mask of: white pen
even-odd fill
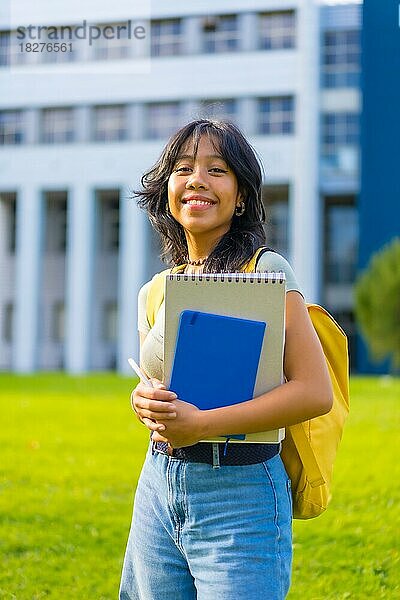
[[[148,379],[134,359],[130,358],[128,358],[128,363],[138,376],[140,378],[141,382],[148,386],[153,387],[152,382]]]

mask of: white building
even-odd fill
[[[359,54],[360,6],[355,5],[323,6],[312,0],[203,0],[191,3],[152,0],[151,15],[145,2],[137,11],[129,0],[70,2],[65,9],[46,0],[31,4],[21,0],[18,13],[8,14],[0,7],[0,269],[0,369],[20,372],[63,368],[72,373],[111,368],[127,369],[126,357],[138,354],[136,318],[138,288],[161,266],[157,257],[157,243],[144,215],[129,198],[129,190],[139,188],[141,175],[157,158],[169,134],[189,119],[214,113],[231,118],[242,128],[261,156],[266,170],[265,192],[268,244],[284,254],[292,263],[308,301],[324,302],[349,329],[352,317],[351,282],[356,263],[358,170]],[[102,34],[96,42],[76,38],[84,34],[84,22],[97,25]]]

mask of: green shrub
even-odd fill
[[[355,286],[355,313],[361,332],[367,343],[370,353],[371,359],[376,362],[386,358],[390,358],[393,371],[400,368],[400,238],[394,238],[390,243],[383,247],[380,251],[373,255],[366,269],[360,275]]]

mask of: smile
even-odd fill
[[[190,200],[182,203],[190,205],[207,206],[211,206],[214,204],[213,202],[196,200]]]

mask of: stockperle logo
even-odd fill
[[[132,20],[129,20],[124,23],[116,25],[110,25],[88,24],[87,20],[83,20],[81,24],[73,26],[30,25],[17,27],[17,39],[20,40],[33,42],[48,41],[61,42],[79,40],[88,40],[91,46],[96,40],[103,39],[109,40],[122,39],[144,40],[146,37],[146,28],[142,25],[133,25]]]

